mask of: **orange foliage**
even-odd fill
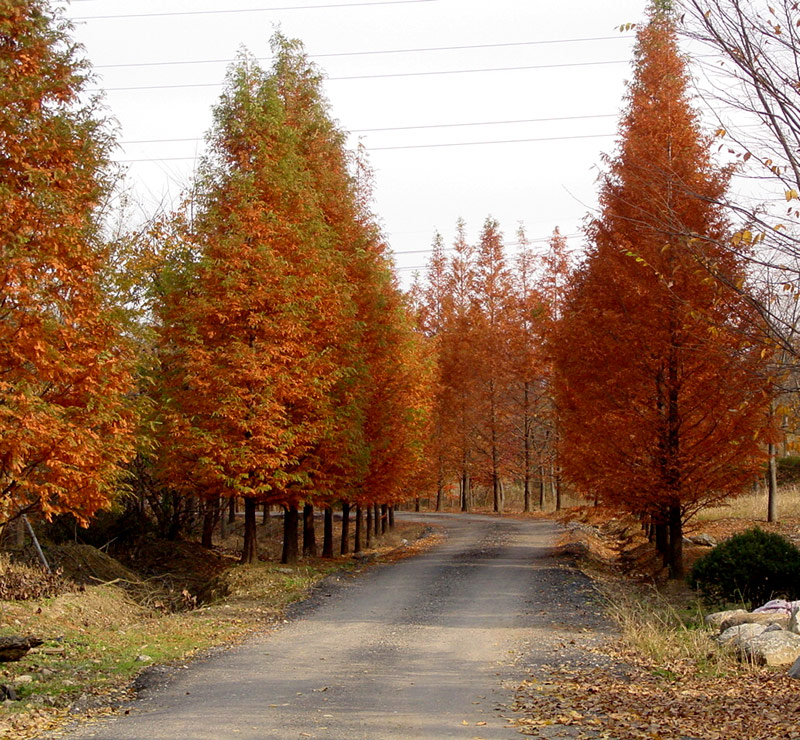
[[[123,395],[131,388],[128,362],[102,291],[106,255],[100,244],[97,210],[108,190],[105,170],[111,141],[93,106],[85,103],[86,66],[77,59],[63,22],[51,14],[43,1],[4,2],[0,15],[0,199],[0,524],[26,510],[39,510],[47,516],[70,511],[82,522],[110,502],[119,465],[130,452],[132,415]]]
[[[570,480],[587,494],[654,517],[656,522],[670,527],[667,556],[674,573],[680,572],[680,541],[683,521],[700,507],[740,492],[757,476],[762,462],[768,393],[760,347],[751,339],[756,318],[745,300],[712,277],[712,272],[730,281],[740,281],[744,267],[726,247],[726,224],[716,201],[726,188],[726,175],[714,169],[687,96],[687,75],[676,45],[674,22],[667,11],[654,9],[649,24],[639,32],[635,75],[629,91],[629,108],[622,123],[620,153],[611,163],[600,193],[601,213],[590,229],[592,243],[586,264],[576,273],[553,346],[557,367],[557,397],[563,438],[562,463]]]

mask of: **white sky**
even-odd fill
[[[376,172],[376,209],[392,246],[402,282],[408,285],[415,267],[423,266],[436,228],[451,242],[457,217],[465,218],[473,240],[488,214],[498,219],[512,245],[518,224],[524,222],[530,239],[546,239],[558,225],[576,249],[580,245],[579,224],[595,200],[595,181],[602,152],[611,153],[626,79],[630,76],[632,37],[616,30],[621,24],[642,21],[647,0],[394,0],[137,0],[73,0],[65,11],[107,91],[106,104],[121,126],[121,138],[125,143],[118,156],[122,160],[158,160],[130,162],[129,175],[145,212],[173,203],[190,177],[227,65],[242,44],[269,65],[269,38],[276,23],[287,36],[299,38],[327,75],[326,89],[334,116],[347,131],[424,125],[432,128],[361,133]],[[316,56],[370,51],[409,50],[490,45],[485,48],[337,56]],[[538,66],[500,71],[363,78],[367,76]],[[508,143],[389,149],[393,147],[497,141]],[[508,121],[528,122],[444,127],[440,125]],[[163,89],[119,90],[113,88],[175,86]],[[570,117],[574,120],[536,121],[530,119]],[[161,13],[148,17],[98,17]],[[153,64],[164,62],[204,62],[188,64]]]

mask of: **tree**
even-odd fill
[[[100,227],[100,212],[112,186],[107,157],[114,142],[96,100],[87,99],[88,68],[70,38],[70,26],[42,0],[9,1],[0,8],[0,179],[0,499],[0,525],[27,511],[40,511],[47,517],[68,511],[83,523],[97,510],[110,504],[121,464],[130,455],[133,417],[125,396],[130,387],[129,359],[106,297],[107,259]]]
[[[781,281],[796,294],[800,265],[800,209],[797,202],[800,198],[800,92],[798,72],[800,65],[800,8],[795,0],[682,0],[687,36],[706,45],[717,59],[707,65],[706,83],[719,120],[718,135],[731,154],[736,155],[740,174],[759,181],[759,192],[746,197],[740,192],[734,197],[722,196],[720,200],[740,229],[730,247],[750,258],[755,269],[764,273],[766,282]],[[766,320],[770,339],[793,358],[798,354],[794,313],[784,302],[768,301],[757,295],[756,306]],[[765,190],[771,202],[761,203]]]
[[[297,510],[316,468],[312,452],[327,433],[332,415],[331,390],[340,376],[335,353],[345,315],[344,272],[340,253],[330,247],[334,237],[326,223],[313,178],[301,152],[296,131],[289,124],[277,74],[266,75],[245,52],[228,71],[225,89],[214,111],[214,125],[209,138],[210,150],[196,187],[196,215],[185,231],[188,257],[171,278],[171,287],[160,309],[165,418],[163,471],[173,486],[205,496],[243,496],[245,503],[245,543],[242,560],[250,563],[255,557],[255,514],[258,501],[284,504],[289,515]]]
[[[477,448],[484,461],[484,469],[491,485],[494,512],[503,513],[505,495],[502,477],[506,466],[504,460],[510,424],[510,408],[512,377],[512,357],[513,293],[510,273],[505,260],[503,239],[497,220],[486,218],[477,247],[473,302],[473,329],[475,341],[473,348],[473,362],[477,379],[477,391],[472,401],[477,413],[474,438]]]
[[[590,227],[591,246],[585,264],[575,273],[552,348],[557,368],[556,393],[562,436],[562,464],[569,479],[586,493],[653,519],[658,532],[656,543],[674,577],[682,573],[682,534],[684,521],[702,507],[740,493],[753,480],[761,467],[770,388],[763,375],[762,347],[753,339],[756,319],[750,303],[712,277],[709,266],[732,282],[744,281],[744,262],[724,246],[728,229],[719,203],[728,175],[715,169],[687,94],[687,74],[677,46],[674,17],[665,1],[652,5],[648,23],[638,32],[634,76],[629,88],[627,110],[620,126],[620,153],[608,161],[608,172],[600,190],[600,214]]]

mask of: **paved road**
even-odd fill
[[[90,725],[69,736],[73,740],[173,740],[183,738],[202,740],[248,740],[310,738],[321,740],[493,740],[518,736],[507,720],[515,686],[538,665],[563,659],[599,625],[587,600],[588,585],[580,575],[552,558],[552,546],[558,526],[544,521],[520,521],[472,515],[424,515],[448,529],[447,542],[429,553],[381,568],[325,590],[299,617],[268,635],[251,639],[244,645],[197,662],[175,676],[168,685],[134,704],[130,714],[98,725]]]

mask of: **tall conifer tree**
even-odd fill
[[[724,247],[727,225],[717,203],[727,184],[726,174],[714,168],[687,91],[687,73],[676,43],[675,20],[667,1],[659,0],[650,7],[648,22],[638,33],[633,81],[629,85],[628,108],[621,124],[620,153],[608,162],[608,173],[600,192],[600,215],[590,228],[592,243],[586,263],[576,274],[554,345],[558,374],[558,404],[563,435],[562,460],[568,477],[583,491],[653,518],[660,534],[657,542],[674,577],[682,573],[682,523],[702,506],[742,491],[757,474],[763,458],[760,442],[765,423],[766,387],[760,376],[760,351],[748,339],[753,318],[744,300],[710,277],[710,269],[741,284],[745,267]]]

